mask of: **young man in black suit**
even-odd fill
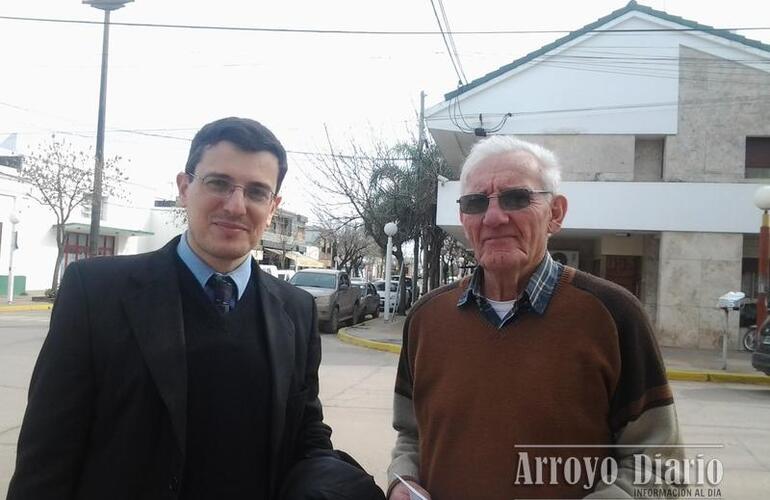
[[[332,456],[329,426],[324,424],[318,393],[318,369],[321,355],[314,301],[309,294],[263,272],[250,256],[282,200],[278,193],[287,170],[286,152],[272,132],[254,120],[227,117],[204,126],[193,139],[185,171],[177,176],[180,199],[187,212],[188,230],[157,251],[140,255],[92,259],[71,264],[66,270],[52,315],[50,328],[32,377],[28,405],[19,439],[16,471],[9,489],[8,500],[129,499],[276,499],[284,478],[302,459]]]

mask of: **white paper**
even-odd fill
[[[412,486],[398,474],[395,474],[396,478],[403,484],[407,487],[410,493],[410,500],[429,500],[425,496],[420,493]]]

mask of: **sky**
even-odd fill
[[[456,88],[457,78],[440,35],[430,0],[391,0],[384,2],[353,0],[286,0],[278,3],[253,0],[137,0],[112,14],[112,22],[274,28],[382,31],[430,31],[424,35],[287,33],[141,27],[112,25],[110,35],[105,156],[121,156],[132,184],[151,191],[158,199],[175,197],[174,175],[183,168],[191,136],[205,123],[224,116],[236,115],[257,119],[273,130],[289,152],[289,172],[282,191],[285,208],[311,217],[311,204],[321,196],[306,180],[316,173],[312,153],[328,152],[326,129],[338,152],[353,140],[366,145],[374,137],[392,141],[416,133],[420,91],[426,91],[426,108],[443,101],[443,94]],[[7,134],[18,133],[22,150],[33,147],[55,132],[86,148],[95,144],[103,26],[0,19],[0,143]],[[627,1],[591,0],[577,1],[443,0],[443,5],[452,31],[537,30],[575,30],[625,5]],[[456,35],[454,39],[465,74],[471,81],[560,37],[565,33]],[[770,28],[770,1],[648,0],[639,3],[718,28]],[[101,21],[103,13],[76,0],[0,0],[0,16]],[[738,32],[770,44],[770,29]]]

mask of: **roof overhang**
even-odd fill
[[[99,226],[99,234],[103,236],[150,236],[155,234],[152,232],[136,229],[104,226]],[[67,232],[86,234],[90,234],[90,224],[80,223],[66,223],[63,229]]]
[[[310,257],[292,251],[286,253],[286,257],[291,260],[294,261],[297,266],[308,268],[325,268],[324,263]]]

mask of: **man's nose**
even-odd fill
[[[483,224],[490,226],[497,226],[508,222],[508,213],[501,208],[497,197],[489,199],[489,204],[483,218]]]
[[[242,214],[246,212],[246,201],[244,189],[237,185],[231,194],[226,198],[224,205],[225,210],[231,213],[236,214]]]

